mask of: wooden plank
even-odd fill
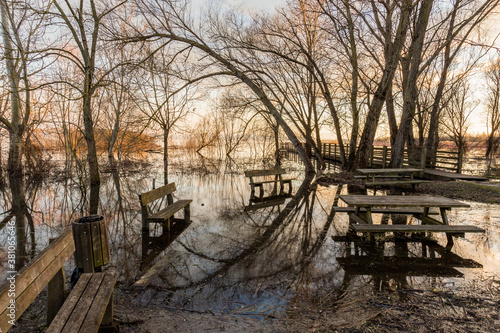
[[[372,175],[370,174],[375,174],[402,173],[414,173],[421,172],[425,171],[423,169],[413,168],[383,168],[378,169],[357,169],[356,171],[363,174],[367,174]]]
[[[170,217],[188,205],[193,201],[191,200],[179,200],[168,206],[156,213],[151,215],[147,218],[148,222],[156,222],[160,223],[163,222]]]
[[[284,174],[287,172],[282,168],[275,168],[277,169],[273,169],[253,170],[248,170],[244,172],[245,176],[248,177],[267,176]]]
[[[281,205],[285,203],[285,199],[279,199],[277,200],[273,200],[256,203],[252,205],[245,206],[244,210],[247,211],[257,210],[258,209],[270,207]]]
[[[75,307],[79,301],[91,278],[92,274],[88,273],[83,273],[80,277],[77,283],[66,300],[63,306],[56,316],[47,330],[46,333],[56,333],[61,332],[65,325],[68,319],[73,312]]]
[[[16,320],[17,320],[65,263],[74,251],[74,247],[71,232],[64,234],[59,240],[51,244],[30,263],[20,270],[16,278]],[[2,304],[0,318],[0,327],[1,331],[6,332],[11,326],[8,322],[9,318],[7,315],[8,311],[7,307],[10,302],[10,298],[8,295],[9,286],[7,281],[2,288],[3,292],[1,294]],[[67,243],[68,239],[71,242]]]
[[[16,294],[20,295],[24,289],[26,289],[39,274],[64,251],[69,244],[73,244],[73,239],[71,230],[67,230],[62,236],[55,240],[50,244],[32,260],[17,273],[16,278]],[[0,288],[0,309],[5,309],[10,302],[10,298],[8,295],[9,283],[5,282]]]
[[[272,180],[258,181],[254,181],[253,183],[249,183],[251,184],[258,185],[268,183],[290,183],[291,181],[297,179],[295,178],[289,178],[285,179],[280,179]]]
[[[360,195],[341,195],[340,198],[350,206],[370,207],[377,206],[411,207],[470,207],[469,205],[456,200],[443,197],[423,196],[416,196],[392,195],[382,196]]]
[[[463,225],[397,225],[375,224],[368,225],[367,223],[362,225],[351,225],[352,229],[357,232],[379,232],[377,233],[386,232],[434,232],[457,233],[483,233],[486,231],[483,229],[475,226]]]
[[[370,186],[392,185],[396,185],[413,184],[418,184],[430,182],[427,180],[388,180],[386,181],[382,181],[368,182],[370,181],[365,182],[365,185]]]
[[[152,202],[176,191],[176,187],[175,183],[170,183],[168,184],[160,187],[151,191],[139,195],[139,198],[142,206],[146,206],[148,204]]]
[[[103,274],[105,275],[100,285],[97,293],[94,298],[91,306],[88,311],[88,313],[79,331],[80,333],[96,332],[98,331],[106,310],[109,302],[111,301],[115,283],[117,278],[116,275],[107,273],[109,274]]]
[[[75,306],[74,309],[61,332],[64,333],[70,333],[79,332],[80,329],[87,315],[91,305],[97,293],[105,274],[103,273],[93,273],[84,291],[79,300]]]
[[[372,208],[371,211],[372,213],[383,214],[409,214],[407,215],[423,214],[423,209],[419,208]],[[334,207],[333,209],[337,212],[341,213],[346,212],[350,213],[351,212],[355,212],[355,207]],[[436,215],[441,214],[437,211],[433,210],[428,213],[430,215]],[[360,212],[366,212],[366,208],[360,208]]]

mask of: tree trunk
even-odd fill
[[[97,214],[99,205],[100,189],[100,178],[97,154],[96,141],[95,139],[91,105],[92,96],[93,92],[90,88],[92,79],[92,73],[90,69],[87,69],[85,76],[83,102],[83,113],[85,136],[87,147],[87,159],[89,166],[90,188],[90,196],[89,213],[90,215]]]
[[[404,0],[401,6],[401,10],[400,19],[390,56],[386,58],[384,71],[368,112],[364,129],[361,137],[357,155],[357,167],[367,167],[369,163],[371,151],[382,108],[384,104],[400,60],[402,48],[409,26],[409,20],[412,9],[412,0]]]
[[[415,113],[416,101],[418,97],[418,93],[417,82],[420,71],[420,65],[422,61],[423,46],[425,34],[434,0],[423,0],[421,6],[414,37],[410,46],[409,53],[410,58],[409,62],[408,73],[403,91],[403,112],[397,136],[391,151],[391,158],[390,167],[401,167],[403,162],[405,142],[409,136],[410,131]]]
[[[164,185],[168,184],[168,143],[169,133],[169,129],[165,126],[163,129],[163,142],[164,146],[163,157],[163,165],[164,181]]]

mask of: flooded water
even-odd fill
[[[250,187],[243,173],[244,169],[263,168],[262,161],[203,159],[197,154],[180,151],[173,156],[169,181],[176,183],[175,199],[191,199],[191,224],[174,224],[169,233],[163,234],[160,226],[152,226],[149,234],[141,233],[141,216],[138,194],[163,185],[162,166],[154,155],[147,163],[130,165],[104,171],[102,175],[100,212],[107,222],[112,260],[108,268],[119,271],[118,287],[127,290],[152,267],[164,267],[144,290],[134,290],[137,305],[256,316],[281,314],[298,299],[305,297],[321,298],[332,294],[340,296],[348,292],[363,293],[399,288],[422,289],[465,288],[478,279],[484,279],[500,270],[500,206],[469,202],[470,208],[453,209],[449,215],[450,223],[474,225],[487,229],[485,234],[466,234],[465,238],[456,239],[451,253],[445,250],[446,237],[437,234],[433,236],[436,241],[391,239],[377,247],[371,247],[361,240],[346,237],[349,221],[346,213],[337,213],[331,208],[338,204],[338,195],[350,193],[347,186],[321,186],[305,176],[299,164],[289,161],[283,163],[289,174],[294,177],[292,196],[272,197],[272,201],[250,200]],[[75,173],[70,177],[52,177],[35,184],[28,184],[26,190],[36,232],[27,246],[30,258],[47,246],[49,239],[60,235],[70,222],[84,214],[86,203],[84,180]],[[4,189],[0,198],[2,218],[9,214],[10,200],[8,189]],[[4,276],[6,261],[6,229],[0,232],[2,267],[0,275]],[[69,274],[74,267],[71,261],[66,264]]]

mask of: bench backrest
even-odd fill
[[[12,273],[8,273],[8,279],[0,288],[0,326],[0,332],[6,332],[12,325],[13,319],[17,320],[65,263],[75,250],[72,231],[68,230],[64,235],[54,241],[16,274]],[[15,302],[15,316],[10,317],[13,302]],[[15,293],[12,292],[11,281],[15,281]]]
[[[141,204],[141,206],[146,206],[150,203],[167,196],[168,204],[172,204],[172,193],[176,191],[176,188],[175,183],[170,183],[166,185],[165,185],[153,190],[139,195],[139,199]]]
[[[286,171],[282,168],[275,168],[277,169],[257,170],[251,170],[245,171],[245,176],[248,177],[270,176],[275,175],[281,175],[286,173]]]

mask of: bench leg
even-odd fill
[[[446,235],[447,237],[447,241],[446,250],[451,250],[454,244],[453,236],[451,234],[447,233]]]
[[[49,326],[62,306],[64,302],[65,284],[65,276],[63,268],[61,268],[48,283],[47,308],[47,326]]]
[[[111,295],[110,299],[105,311],[103,319],[102,318],[101,326],[109,326],[113,324],[113,295]]]
[[[190,204],[188,204],[184,209],[184,220],[186,224],[190,223]]]

